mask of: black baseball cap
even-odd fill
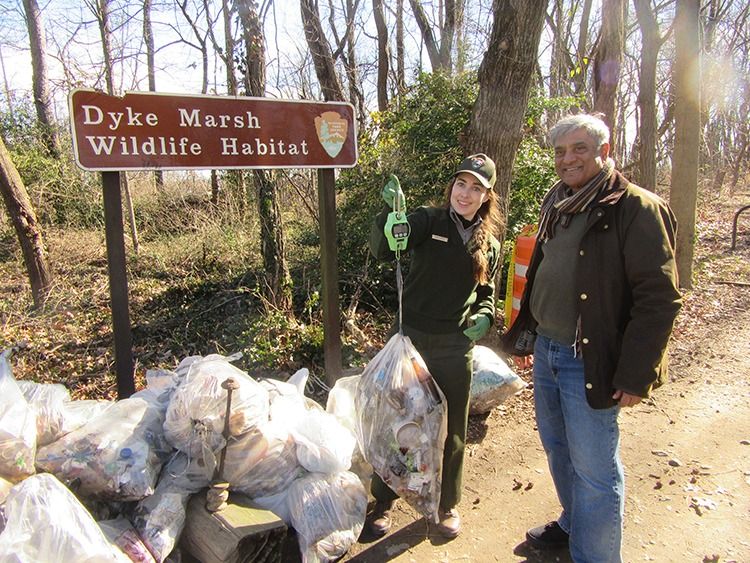
[[[479,153],[467,157],[461,163],[459,167],[452,177],[454,177],[461,173],[468,173],[476,177],[482,184],[485,188],[490,189],[493,187],[496,181],[496,168],[493,160],[483,153]]]

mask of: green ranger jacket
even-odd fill
[[[615,389],[643,397],[666,380],[666,351],[673,325],[681,304],[674,253],[675,247],[676,220],[669,206],[658,196],[629,182],[616,170],[608,187],[589,208],[587,221],[576,264],[571,264],[576,270],[576,292],[580,325],[578,341],[583,356],[587,401],[594,408],[607,408],[616,404],[612,397]],[[530,312],[529,301],[536,271],[544,256],[544,245],[537,243],[532,254],[518,317],[501,339],[505,353],[524,356],[532,353],[533,334],[536,324]]]
[[[493,236],[488,253],[489,283],[478,285],[473,276],[472,259],[447,208],[420,207],[407,216],[411,231],[405,252],[411,252],[411,263],[404,283],[403,300],[403,324],[425,332],[442,334],[465,329],[467,317],[475,313],[485,314],[493,324],[495,315],[494,280],[500,260],[500,244]],[[386,208],[376,216],[371,228],[369,244],[372,254],[381,261],[395,259],[394,253],[390,250],[383,230],[390,209]]]

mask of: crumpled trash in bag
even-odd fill
[[[60,428],[62,419],[61,414],[64,403],[70,400],[70,393],[63,384],[44,384],[28,381],[18,381],[17,383],[26,400],[35,410],[37,414],[37,446],[40,447],[51,443],[61,435]]]
[[[132,562],[137,563],[155,563],[155,560],[133,526],[127,518],[120,516],[114,519],[99,521],[98,523],[107,539],[129,557]]]
[[[308,472],[298,462],[296,444],[286,428],[276,423],[269,422],[258,426],[239,436],[231,436],[226,447],[222,480],[229,483],[230,490],[240,492],[253,499],[272,496],[286,492],[293,481]],[[170,460],[162,473],[162,479],[168,474],[176,487],[193,492],[209,486],[213,479],[215,466],[201,456],[190,457],[180,452]]]
[[[37,474],[26,479],[12,488],[5,503],[7,522],[4,532],[0,535],[0,561],[7,563],[98,563],[102,562],[131,563],[130,559],[118,548],[110,543],[95,520],[71,492],[51,474]]]
[[[80,494],[105,500],[128,501],[139,500],[153,493],[161,467],[171,449],[164,440],[162,430],[164,411],[161,406],[153,402],[151,394],[139,392],[129,398],[118,401],[85,425],[49,445],[39,449],[37,453],[37,466],[45,471],[51,472]]]
[[[356,422],[357,418],[356,411],[355,398],[357,387],[361,378],[361,374],[339,378],[331,389],[328,394],[326,405],[326,411],[337,417],[342,424],[356,434]]]
[[[243,493],[251,498],[266,497],[284,492],[294,480],[307,473],[298,460],[297,450],[298,446],[286,428],[274,422],[268,422],[238,437],[231,439],[226,451],[224,471],[224,480],[230,483],[230,489]]]
[[[19,386],[29,404],[35,408],[37,413],[37,447],[42,447],[79,428],[113,404],[111,400],[71,400],[70,393],[64,385],[58,384],[39,383],[30,381],[18,381]]]
[[[301,465],[310,472],[331,473],[348,470],[351,465],[352,455],[357,445],[356,436],[349,429],[342,425],[336,417],[319,407],[305,410],[302,417],[297,420],[290,432],[297,445],[297,457]]]
[[[229,425],[231,435],[239,435],[268,420],[268,392],[246,373],[229,363],[228,359],[219,355],[209,355],[204,358],[191,361],[183,378],[171,397],[164,422],[164,434],[171,445],[193,457],[202,455],[207,462],[211,454],[216,453],[226,444],[223,435],[227,396],[227,390],[220,385],[231,376],[240,386],[233,391]]]
[[[475,345],[473,351],[473,358],[472,365],[473,373],[470,394],[470,414],[484,414],[499,405],[512,395],[525,388],[527,384],[490,348],[480,345]]]
[[[13,486],[13,483],[1,477],[0,478],[0,535],[4,529],[6,521],[4,510],[4,504],[7,497],[10,491]]]
[[[329,392],[326,405],[326,411],[334,415],[343,426],[347,428],[356,436],[357,417],[355,399],[357,387],[361,378],[361,374],[339,378]],[[351,456],[351,465],[348,470],[358,475],[365,489],[369,491],[373,472],[373,468],[366,460],[357,441]]]
[[[357,540],[364,524],[368,500],[367,493],[356,475],[347,471],[330,474],[311,473],[295,481],[290,487],[287,501],[292,525],[297,532],[303,563],[335,561],[342,557]]]
[[[167,464],[153,494],[138,502],[130,519],[139,536],[157,563],[165,561],[176,545],[185,526],[187,506],[190,496],[199,490],[198,485],[206,486],[198,479],[191,481],[185,478],[190,471],[190,462],[185,454],[178,453]]]
[[[295,426],[304,415],[307,409],[320,408],[318,403],[303,394],[310,371],[303,367],[286,381],[269,378],[259,378],[259,383],[268,391],[269,405],[269,419],[273,422],[284,425],[288,428]]]
[[[0,356],[0,475],[11,481],[16,482],[35,473],[34,461],[37,444],[37,419],[36,410],[27,402],[12,373],[9,359],[11,354],[11,350],[6,350]]]
[[[357,437],[365,458],[384,482],[397,494],[427,518],[437,522],[441,486],[443,450],[447,432],[447,405],[443,394],[428,371],[423,360],[409,338],[401,334],[395,334],[365,368],[356,391],[355,402],[357,414]]]

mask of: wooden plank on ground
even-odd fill
[[[188,505],[185,528],[181,537],[180,547],[189,556],[203,563],[281,563],[287,532],[286,524],[273,512],[253,506],[250,498],[235,493],[231,494],[226,508],[216,513],[208,512],[205,507],[205,491],[193,495]]]

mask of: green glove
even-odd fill
[[[473,341],[476,341],[482,338],[488,331],[490,327],[490,319],[484,314],[473,314],[469,319],[470,326],[462,332]]]
[[[400,186],[400,182],[396,176],[392,174],[387,182],[384,186],[381,194],[382,198],[390,208],[394,209],[394,201],[397,195],[399,199],[399,210],[403,210],[405,207],[405,198]]]

